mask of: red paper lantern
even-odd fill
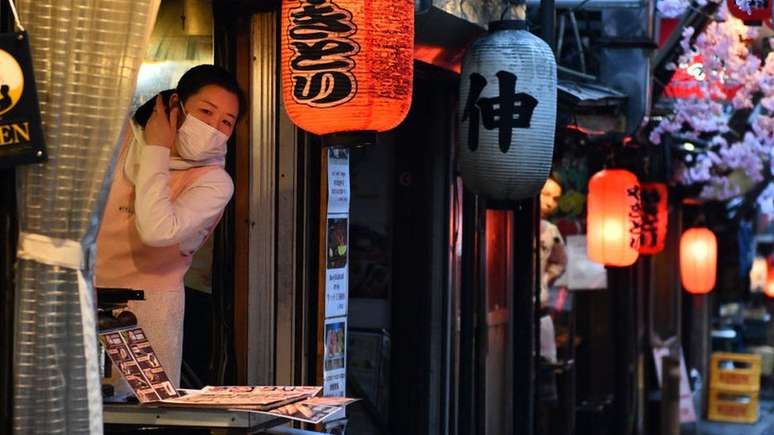
[[[765,294],[769,297],[774,297],[774,256],[770,256],[767,260],[767,268],[766,283],[764,289]]]
[[[642,215],[640,231],[640,243],[639,254],[651,255],[660,252],[664,249],[667,230],[668,216],[667,217],[668,195],[668,189],[665,183],[643,183],[641,186],[641,203]]]
[[[736,0],[726,0],[730,14],[746,23],[755,22],[763,22],[772,18],[772,8],[770,0],[749,0],[750,9],[750,13],[743,10],[736,4]]]
[[[705,294],[711,291],[715,285],[717,261],[717,241],[713,232],[706,228],[691,228],[683,233],[680,243],[680,269],[682,285],[689,293],[698,294]]]
[[[637,232],[640,222],[640,213],[639,184],[636,176],[629,171],[616,169],[600,171],[589,179],[589,188],[587,210],[587,229],[588,255],[593,261],[610,266],[630,266],[638,259],[639,238]]]
[[[373,132],[393,129],[404,119],[411,105],[413,70],[414,2],[410,0],[284,0],[282,7],[281,58],[282,89],[285,106],[291,120],[301,128],[318,135],[345,132]]]

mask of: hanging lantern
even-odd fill
[[[603,170],[595,174],[589,181],[589,187],[587,209],[587,249],[589,257],[595,262],[611,266],[630,266],[637,260],[639,243],[638,229],[640,225],[640,191],[637,177],[632,173],[625,170],[615,169],[613,170]]]
[[[642,183],[640,193],[642,214],[641,218],[639,252],[640,254],[649,255],[656,254],[664,249],[667,230],[667,226],[668,218],[667,214],[668,198],[668,189],[665,183]]]
[[[737,0],[727,0],[728,9],[731,15],[741,20],[746,23],[760,23],[772,19],[772,9],[770,0],[749,0],[748,2],[750,9],[749,13],[741,8],[737,5]]]
[[[764,289],[765,294],[769,297],[774,297],[774,256],[770,256],[767,260],[767,268],[766,281]]]
[[[689,293],[698,294],[707,294],[715,287],[717,259],[717,241],[713,232],[706,228],[691,228],[683,233],[680,243],[680,270],[682,285]]]
[[[285,107],[291,120],[302,129],[318,135],[358,132],[370,135],[395,128],[405,117],[411,105],[413,70],[414,0],[284,0],[282,5],[281,58],[282,89]]]
[[[505,20],[490,23],[489,32],[471,45],[462,64],[460,100],[461,128],[460,137],[461,169],[464,182],[473,192],[497,200],[518,200],[536,196],[548,177],[551,168],[554,144],[557,93],[556,80],[556,62],[552,51],[546,43],[528,31],[524,20]]]

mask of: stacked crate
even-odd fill
[[[708,418],[714,421],[741,423],[753,423],[758,420],[759,406],[758,398],[760,389],[761,359],[759,355],[749,354],[721,353],[713,353],[711,358]]]

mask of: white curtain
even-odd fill
[[[102,434],[102,414],[97,343],[95,327],[95,296],[92,284],[94,243],[109,186],[111,169],[120,136],[128,114],[128,108],[160,0],[18,0],[21,22],[29,33],[46,142],[50,158],[47,163],[19,168],[18,187],[20,235],[19,260],[16,279],[17,301],[14,364],[14,434]]]

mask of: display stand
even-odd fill
[[[260,433],[269,428],[285,424],[288,420],[254,412],[216,409],[162,408],[143,406],[136,404],[103,404],[103,420],[106,427],[117,426],[149,427],[200,428],[209,429],[213,433],[227,433],[250,434]]]

